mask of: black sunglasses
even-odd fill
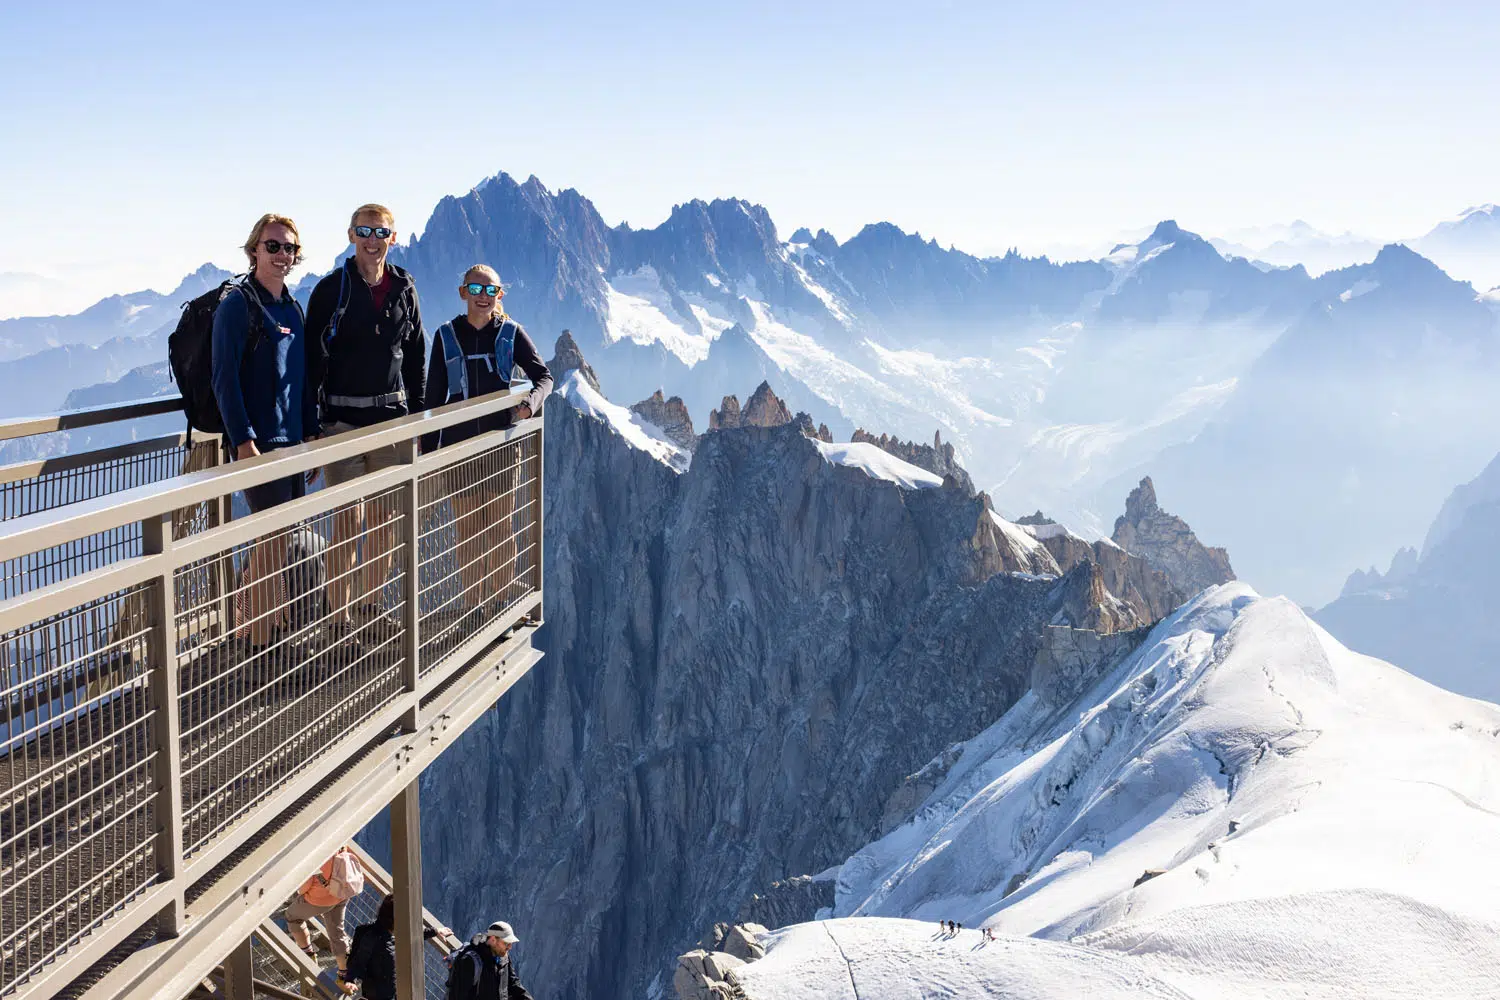
[[[470,295],[475,296],[482,294],[491,297],[498,295],[502,290],[500,285],[490,284],[468,283],[464,287]]]
[[[367,238],[373,235],[381,239],[389,238],[392,234],[392,230],[386,227],[373,227],[360,225],[353,228],[356,235],[361,238]]]
[[[270,255],[276,255],[284,251],[289,253],[295,256],[299,253],[301,248],[299,244],[287,242],[286,243],[273,239],[267,239],[262,242],[265,249]]]

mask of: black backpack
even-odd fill
[[[222,435],[224,428],[212,382],[212,336],[214,316],[220,302],[232,289],[241,288],[243,294],[254,295],[246,277],[227,279],[217,287],[185,303],[178,324],[168,339],[169,362],[173,377],[179,387],[189,428]],[[248,338],[244,358],[248,359],[259,346],[264,324],[263,310],[251,307]]]
[[[484,959],[478,943],[470,942],[448,956],[449,975],[445,984],[445,995],[451,998],[455,987],[459,982],[469,982],[471,976],[473,985],[477,990],[482,973]],[[461,974],[465,979],[458,979]]]

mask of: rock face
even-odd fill
[[[791,422],[793,418],[791,413],[770,387],[769,383],[762,381],[748,401],[741,415],[741,426],[750,427],[777,427]]]
[[[660,428],[672,442],[688,451],[693,451],[698,438],[693,429],[691,417],[681,397],[676,395],[667,400],[658,389],[652,396],[631,406],[630,410],[648,422]]]
[[[1103,634],[1096,631],[1065,626],[1051,626],[1045,630],[1043,644],[1034,663],[1031,678],[1032,690],[1044,706],[1050,709],[1062,708],[1083,693],[1089,685],[1143,642],[1149,628]]]
[[[791,412],[771,388],[768,382],[762,381],[742,410],[736,395],[724,397],[720,407],[710,413],[709,430],[716,430],[743,427],[778,427],[792,422],[794,418]]]
[[[1127,551],[1141,555],[1166,573],[1190,596],[1208,587],[1235,580],[1226,549],[1203,546],[1183,519],[1162,511],[1158,505],[1154,485],[1147,476],[1128,497],[1125,514],[1116,520],[1112,537],[1115,542]]]
[[[716,430],[739,427],[741,418],[741,409],[737,396],[731,395],[723,398],[720,407],[710,412],[709,423],[709,430]]]
[[[987,498],[947,489],[905,490],[853,468],[829,464],[798,425],[735,427],[701,437],[689,471],[679,475],[569,405],[547,406],[546,625],[536,640],[547,657],[422,780],[424,830],[426,904],[457,928],[481,927],[499,915],[516,918],[529,946],[517,957],[521,974],[556,997],[630,1000],[672,989],[673,962],[711,922],[736,913],[752,894],[792,875],[826,870],[878,833],[886,801],[905,780],[947,747],[984,729],[1027,689],[1046,626],[1076,601],[1055,577],[1009,574]]]
[[[565,374],[575,370],[579,371],[584,380],[596,391],[602,391],[597,376],[586,360],[569,330],[564,330],[556,342],[553,359],[548,363],[548,367],[556,383],[560,384]]]
[[[743,920],[735,924],[722,923],[716,924],[710,933],[700,944],[706,951],[726,953],[743,962],[753,961],[764,956],[766,950],[761,940],[769,930],[766,926],[752,920]]]
[[[971,477],[956,461],[953,445],[942,442],[940,432],[935,432],[932,445],[903,441],[893,436],[883,434],[876,436],[858,427],[850,439],[855,442],[870,443],[909,463],[943,477],[953,477],[966,492],[973,493],[974,487]]]
[[[774,929],[814,919],[819,910],[833,905],[836,885],[834,878],[816,878],[810,875],[801,875],[775,882],[762,892],[754,893],[742,904],[737,918],[740,923],[750,922]]]
[[[696,949],[680,956],[673,980],[673,986],[679,1000],[732,1000],[735,992],[726,980],[732,969],[745,965],[744,961],[726,953],[706,951],[702,949]]]
[[[1106,631],[1155,622],[1180,605],[1188,595],[1185,587],[1179,586],[1168,574],[1145,559],[1105,540],[1089,542],[1053,522],[1029,523],[1029,529],[1051,555],[1059,573],[1071,576],[1080,566],[1089,567],[1086,573],[1069,583],[1074,595],[1067,603],[1072,610],[1068,623],[1078,627],[1095,627],[1104,611],[1095,602],[1102,592],[1108,592],[1129,614],[1111,605],[1110,613],[1116,620]]]

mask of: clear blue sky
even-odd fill
[[[403,238],[420,229],[435,202],[501,170],[584,192],[609,221],[651,227],[687,198],[736,195],[767,205],[782,231],[823,225],[844,239],[868,221],[885,220],[979,253],[1092,242],[1169,217],[1206,234],[1301,217],[1323,228],[1393,238],[1415,235],[1471,204],[1500,200],[1500,3],[1000,3],[933,2],[451,3],[444,0],[272,3],[55,3],[0,0],[0,215],[7,223],[0,270],[84,278],[101,293],[170,284],[204,259],[232,263],[249,224],[265,209],[294,215],[320,269],[341,249],[348,209],[369,199],[394,207]]]

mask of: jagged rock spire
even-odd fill
[[[642,419],[660,428],[670,441],[691,452],[695,447],[697,439],[687,407],[680,396],[665,397],[659,388],[648,398],[631,406],[630,410]]]
[[[1112,537],[1116,543],[1127,551],[1141,556],[1154,566],[1166,573],[1187,596],[1193,596],[1207,587],[1235,580],[1226,549],[1203,546],[1183,519],[1160,509],[1153,481],[1146,476],[1127,498],[1125,514],[1116,521]]]
[[[570,331],[565,329],[556,341],[553,359],[547,363],[555,381],[560,383],[567,372],[579,371],[584,380],[596,391],[602,391],[597,376],[584,358]]]
[[[782,426],[793,421],[793,415],[771,388],[768,382],[763,380],[742,409],[737,397],[733,395],[724,397],[719,408],[710,412],[709,430],[715,430],[749,426],[766,427]]]

